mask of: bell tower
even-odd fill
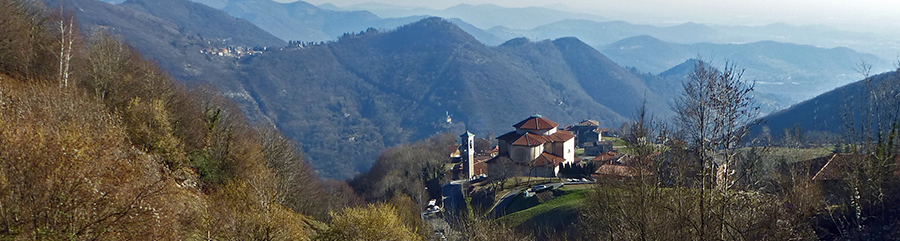
[[[464,134],[460,135],[460,150],[463,163],[463,170],[462,170],[465,174],[465,179],[471,179],[475,175],[474,170],[474,134],[468,131],[467,130]]]

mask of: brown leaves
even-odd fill
[[[164,194],[168,186],[160,172],[161,168],[150,156],[131,148],[118,121],[106,113],[103,105],[93,101],[83,95],[51,87],[30,86],[19,90],[18,100],[0,108],[0,162],[4,183],[0,190],[0,202],[4,210],[0,214],[0,220],[5,228],[0,233],[38,238],[60,239],[72,237],[83,238],[106,237],[129,237],[123,234],[160,237],[153,226],[134,224],[160,221],[162,203],[156,197]]]
[[[371,204],[366,207],[348,208],[338,213],[333,213],[331,225],[330,229],[315,239],[319,240],[421,240],[410,227],[404,225],[395,207],[389,204]]]

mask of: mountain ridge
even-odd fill
[[[522,39],[496,47],[486,46],[455,25],[443,19],[431,17],[390,31],[372,31],[342,36],[338,41],[273,52],[241,60],[241,71],[246,77],[243,83],[247,89],[277,126],[290,136],[303,143],[316,169],[335,176],[346,177],[368,168],[372,160],[363,157],[376,155],[374,150],[420,139],[437,133],[469,130],[481,135],[506,131],[512,123],[529,115],[540,114],[560,123],[577,123],[584,119],[596,119],[606,126],[620,125],[642,99],[647,98],[649,109],[662,113],[668,111],[668,105],[653,96],[640,77],[616,64],[588,45],[574,38],[535,42]],[[378,148],[365,149],[353,148],[360,145],[370,145]],[[295,103],[308,103],[301,108]],[[453,119],[447,123],[447,114]]]
[[[868,99],[871,94],[878,94],[884,102],[879,105],[886,105],[890,108],[896,108],[896,103],[890,103],[890,100],[900,100],[897,96],[888,96],[896,94],[900,85],[900,76],[897,71],[889,71],[839,87],[808,100],[801,102],[786,109],[761,118],[761,124],[753,127],[751,137],[770,136],[775,139],[783,138],[785,132],[793,131],[797,126],[805,135],[813,132],[839,134],[843,133],[848,125],[854,125],[858,129],[861,125],[861,115],[870,115],[863,109],[854,107],[864,107],[872,105]],[[845,118],[852,118],[853,123],[846,123]]]
[[[890,64],[874,55],[857,52],[845,47],[821,48],[809,45],[771,41],[763,41],[740,44],[718,44],[710,43],[680,44],[667,42],[650,36],[642,35],[621,40],[601,48],[601,52],[621,65],[634,67],[652,73],[661,73],[688,59],[699,58],[718,66],[723,65],[725,61],[732,62],[744,70],[744,78],[757,82],[757,89],[759,93],[773,96],[778,104],[771,110],[785,108],[791,105],[851,82],[857,72],[856,68],[861,60],[874,66],[873,71],[880,72],[889,69]]]

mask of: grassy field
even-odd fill
[[[782,159],[787,160],[790,162],[794,162],[806,160],[821,157],[832,153],[832,148],[803,148],[805,149],[782,147],[772,147],[768,149],[768,152],[762,155],[769,157],[769,159],[773,160]],[[748,151],[748,147],[741,150],[744,151]]]
[[[588,190],[580,189],[564,189],[555,191],[560,193],[557,197],[524,210],[509,214],[500,218],[500,222],[511,227],[515,227],[521,225],[547,225],[554,226],[565,225],[571,223],[572,219],[577,218],[577,214],[578,208],[582,205],[585,195]]]
[[[601,140],[604,141],[612,141],[614,146],[624,146],[626,145],[625,141],[617,137],[602,137]]]

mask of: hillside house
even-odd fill
[[[575,139],[578,146],[583,146],[584,143],[592,143],[596,142],[601,141],[602,137],[601,129],[599,127],[599,122],[594,120],[585,120],[580,123],[576,125],[572,126],[568,126],[564,129],[571,132],[575,135]]]
[[[589,156],[596,156],[605,153],[609,152],[614,151],[613,146],[613,142],[609,141],[598,141],[594,142],[582,143],[584,150],[584,155]]]
[[[642,176],[652,176],[655,163],[646,159],[643,163],[633,156],[629,155],[625,155],[615,159],[610,159],[610,161],[601,165],[592,175],[594,178],[601,179],[627,179]],[[651,161],[656,158],[659,154],[655,154],[650,157]]]
[[[854,178],[855,169],[860,165],[870,160],[874,157],[870,155],[843,153],[836,153],[825,156],[789,164],[786,170],[780,170],[793,177],[806,178],[813,181],[821,190],[826,203],[833,204],[848,203],[853,192],[848,187],[848,181]],[[894,156],[894,165],[900,165],[900,156]],[[900,172],[894,172],[892,178],[900,178]]]
[[[573,164],[575,160],[575,135],[568,131],[556,129],[559,125],[538,115],[534,115],[514,125],[515,130],[498,137],[498,155],[487,162],[488,168],[488,175],[494,177],[501,175],[556,177],[562,164]]]
[[[601,154],[595,156],[592,160],[594,163],[605,164],[612,163],[610,162],[614,161],[621,156],[618,152],[611,151],[604,153],[599,153]]]

